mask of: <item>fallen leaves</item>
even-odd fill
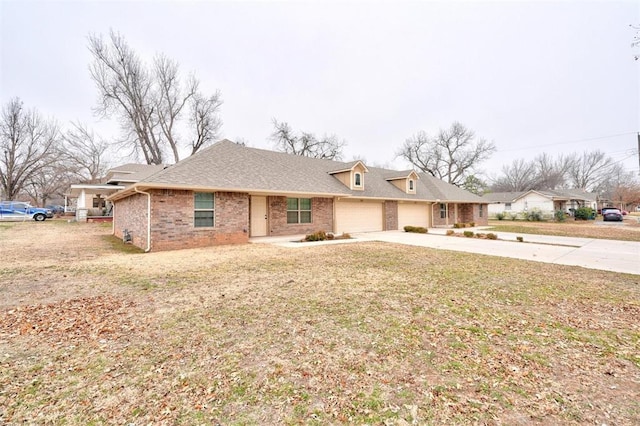
[[[5,312],[0,313],[0,337],[9,338],[28,335],[36,336],[41,340],[56,343],[90,339],[94,340],[129,333],[135,330],[136,326],[135,312],[136,302],[110,296],[98,296],[66,300],[50,304],[18,306]]]

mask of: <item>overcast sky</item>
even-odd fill
[[[640,50],[630,47],[635,31],[630,25],[640,26],[640,1],[572,2],[280,2],[22,1],[0,0],[0,101],[3,105],[14,96],[65,126],[71,119],[84,121],[107,135],[115,126],[98,122],[91,112],[98,96],[88,70],[87,36],[92,33],[107,35],[110,29],[120,32],[145,61],[160,51],[179,62],[183,73],[194,72],[207,92],[221,91],[224,102],[221,110],[223,138],[246,140],[251,147],[271,148],[272,118],[287,122],[295,129],[319,134],[335,134],[347,141],[345,160],[363,156],[367,163],[403,168],[408,165],[393,157],[406,139],[421,130],[433,134],[457,120],[497,145],[498,151],[482,168],[490,175],[517,158],[531,158],[541,152],[558,153],[600,149],[632,170],[638,171],[637,135],[640,128],[640,62],[632,59]]]

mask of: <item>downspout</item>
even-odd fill
[[[138,187],[133,188],[136,193],[143,194],[147,196],[147,246],[144,253],[148,253],[151,249],[151,202],[150,193],[138,190]]]
[[[116,207],[115,203],[112,202],[112,221],[111,219],[112,225],[112,235],[115,236],[115,221],[116,213],[115,211]]]

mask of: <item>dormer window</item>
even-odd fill
[[[409,191],[414,191],[414,181],[415,180],[411,179],[409,181]]]
[[[357,172],[354,175],[354,181],[355,179],[354,186],[357,187],[361,187],[362,185],[362,177],[361,173]]]

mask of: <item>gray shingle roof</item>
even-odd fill
[[[308,195],[345,196],[398,200],[451,201],[485,203],[483,199],[462,189],[421,173],[417,182],[415,195],[406,193],[385,179],[389,176],[403,174],[407,177],[410,171],[401,172],[369,166],[363,180],[364,190],[351,190],[330,173],[337,171],[350,169],[357,162],[341,162],[323,159],[318,159],[261,149],[245,147],[227,140],[223,140],[201,151],[138,182],[135,186],[142,188],[159,187],[193,189],[208,189],[218,191],[236,191]]]
[[[483,194],[482,198],[491,203],[498,203],[513,202],[527,192],[523,191],[520,191],[518,192],[498,192]]]
[[[485,194],[481,197],[492,203],[498,203],[513,202],[531,192],[535,192],[543,195],[551,199],[581,200],[588,201],[596,201],[598,195],[578,189],[564,189],[560,190],[533,190],[517,192],[498,192]]]

